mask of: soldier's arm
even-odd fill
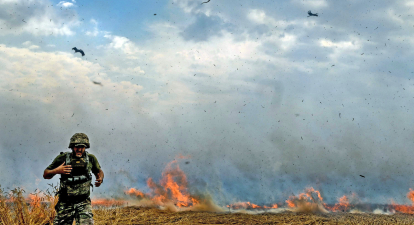
[[[94,174],[96,178],[95,182],[95,186],[98,187],[103,183],[104,175],[104,173],[101,168],[98,173],[94,173]]]
[[[43,175],[44,179],[50,179],[54,177],[54,175],[59,174],[70,174],[72,169],[71,165],[64,165],[65,163],[65,162],[56,168],[51,170],[46,168]]]

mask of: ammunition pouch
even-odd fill
[[[90,172],[88,163],[89,161],[87,154],[86,156],[86,163],[87,167],[84,175],[72,176],[65,175],[60,178],[60,188],[58,193],[59,195],[59,199],[64,202],[71,202],[73,203],[82,201],[86,199],[90,196],[90,189],[92,185],[92,176]],[[69,153],[67,153],[66,165],[70,165]]]
[[[81,183],[92,180],[92,178],[91,174],[87,174],[87,175],[76,176],[65,178],[67,179],[63,182],[66,182],[66,184],[74,184]]]
[[[60,199],[61,199],[66,202],[69,201],[74,201],[78,200],[81,201],[87,199],[90,195],[90,191],[92,184],[92,179],[85,176],[74,176],[76,177],[72,177],[65,179],[67,180],[61,180],[61,182],[59,194]]]

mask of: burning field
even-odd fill
[[[320,192],[311,187],[305,189],[303,193],[290,196],[286,201],[269,204],[257,204],[249,202],[236,202],[223,206],[217,205],[209,194],[191,194],[186,175],[180,168],[176,160],[167,164],[162,174],[162,178],[157,182],[150,178],[146,181],[150,192],[146,193],[132,187],[124,192],[124,197],[116,199],[93,199],[92,202],[95,220],[96,224],[274,224],[278,223],[287,224],[414,224],[414,205],[400,205],[392,202],[386,205],[371,204],[361,203],[356,193],[341,197],[336,204],[326,204]],[[55,215],[54,206],[58,200],[51,191],[30,193],[26,196],[24,190],[17,188],[7,193],[3,191],[1,192],[0,217],[0,224],[51,224]],[[406,196],[414,202],[414,190],[410,190]],[[57,188],[52,186],[53,191]]]

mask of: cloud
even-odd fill
[[[127,55],[128,58],[135,58],[139,55],[146,53],[131,41],[128,38],[120,36],[110,34],[106,34],[103,36],[111,41],[111,42],[105,46],[105,48],[110,49],[117,50],[122,52]]]
[[[261,24],[266,24],[270,26],[274,25],[275,23],[275,22],[272,18],[268,18],[263,10],[253,9],[252,9],[247,16],[250,20],[256,23]]]
[[[292,3],[296,5],[299,5],[305,8],[314,9],[319,9],[328,7],[328,2],[325,0],[292,0]]]
[[[98,22],[94,19],[90,19],[90,23],[96,25],[98,25]]]
[[[99,65],[80,60],[70,54],[57,52],[55,53],[37,52],[35,53],[27,49],[12,48],[5,46],[1,47],[7,51],[3,53],[3,57],[24,58],[18,67],[13,67],[5,66],[5,74],[16,74],[12,76],[2,76],[1,78],[5,85],[0,86],[5,90],[13,89],[26,98],[57,104],[56,99],[60,97],[72,95],[76,96],[80,94],[82,95],[88,93],[91,99],[102,94],[99,89],[95,89],[92,80],[97,79],[96,74],[103,69]],[[129,83],[131,82],[112,83],[110,79],[101,76],[101,82],[113,88],[106,94],[113,95],[131,93],[142,90],[142,86]],[[50,91],[55,93],[55,97],[45,96],[43,91],[39,92],[35,90],[40,87],[45,91]],[[76,90],[70,90],[80,86],[86,86],[82,91],[76,94]],[[21,67],[31,68],[27,70],[18,72],[16,69],[23,68]],[[2,64],[7,66],[7,60],[3,60]],[[57,88],[65,90],[64,92],[56,90]],[[38,48],[31,45],[29,49]],[[72,74],[77,74],[77,77],[72,77]]]
[[[31,41],[27,41],[23,43],[22,44],[22,45],[27,46],[29,46],[31,43]]]
[[[320,46],[324,47],[335,48],[340,48],[344,49],[351,48],[357,49],[358,48],[355,44],[350,41],[346,42],[336,42],[338,43],[333,42],[330,40],[320,40]]]
[[[231,26],[227,24],[227,25],[222,22],[219,18],[215,16],[211,16],[209,17],[203,14],[202,15],[198,15],[195,22],[186,27],[181,33],[185,40],[200,41],[206,41],[212,36],[218,36],[222,35],[221,30],[226,28],[223,26],[227,26],[227,29],[231,30]]]
[[[58,7],[62,7],[67,8],[75,6],[72,2],[70,2],[60,1],[57,5]]]
[[[86,31],[85,34],[89,36],[93,36],[95,37],[100,33],[102,32],[100,31],[99,31],[98,27],[98,23],[95,19],[91,19],[90,22],[93,26],[93,30],[91,31]]]
[[[52,7],[46,2],[38,0],[34,0],[32,1],[21,1],[17,2],[5,1],[0,2],[0,20],[2,31],[0,35],[19,35],[23,33],[31,34],[36,36],[55,35],[73,35],[74,33],[73,28],[77,27],[79,23],[76,18],[76,12],[74,11],[62,13],[57,13],[56,9]],[[11,14],[8,12],[14,12]],[[21,15],[24,15],[23,19]]]
[[[31,41],[27,41],[21,44],[29,48],[30,49],[34,50],[35,49],[39,49],[40,47],[41,46],[33,45],[32,45]]]
[[[11,187],[15,185],[28,187],[37,186],[37,179],[44,169],[60,151],[46,150],[45,144],[50,146],[55,144],[54,138],[58,136],[66,137],[58,145],[66,143],[71,135],[77,131],[82,130],[87,133],[94,141],[94,147],[100,150],[102,166],[104,165],[103,154],[105,148],[101,148],[98,140],[106,135],[88,132],[90,126],[96,127],[95,131],[101,130],[97,127],[104,125],[104,130],[115,128],[107,117],[134,115],[135,119],[141,118],[139,124],[143,129],[150,127],[155,128],[156,124],[145,118],[144,114],[146,110],[142,105],[147,101],[156,101],[156,97],[149,92],[144,96],[136,94],[143,90],[143,86],[126,81],[114,82],[102,72],[103,68],[98,64],[85,61],[75,57],[68,53],[56,52],[51,53],[38,51],[34,52],[29,49],[9,47],[4,45],[0,45],[2,50],[0,64],[4,69],[0,76],[0,91],[2,96],[1,103],[11,108],[19,108],[24,111],[13,118],[8,118],[9,112],[0,116],[3,127],[2,136],[0,140],[0,153],[13,160],[3,164],[11,166],[18,155],[23,161],[27,160],[28,167],[37,169],[33,170],[22,169],[14,173],[6,167],[4,171],[11,171],[2,177],[4,187]],[[26,139],[19,142],[19,149],[15,149],[13,142],[18,141],[13,137],[15,132],[21,133],[25,129]],[[38,150],[20,152],[34,140],[40,141]],[[121,126],[129,127],[136,122],[130,120]],[[48,138],[35,131],[40,130],[46,131]],[[91,81],[100,81],[104,86],[95,85]],[[43,180],[39,186],[46,188],[46,184]],[[65,128],[53,131],[57,125]],[[106,165],[106,170],[110,172],[110,166]],[[117,124],[116,129],[122,132]],[[26,177],[27,173],[33,179]],[[18,117],[23,120],[19,123]],[[119,105],[120,100],[124,103]],[[12,128],[14,123],[16,128]]]
[[[34,50],[35,49],[39,49],[40,47],[36,45],[33,45],[29,46],[29,49]]]

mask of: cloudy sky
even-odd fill
[[[236,201],[249,201],[255,204],[281,202],[309,187],[319,190],[328,202],[334,203],[344,194],[356,193],[363,202],[388,203],[393,199],[400,203],[409,203],[405,195],[414,185],[414,116],[414,50],[414,1],[296,0],[274,1],[234,1],[212,0],[204,5],[199,0],[111,1],[0,0],[0,172],[1,188],[23,187],[29,191],[48,188],[48,183],[58,183],[58,177],[48,181],[42,178],[43,171],[60,152],[68,150],[69,139],[74,133],[85,132],[92,142],[89,151],[97,156],[106,175],[104,186],[94,189],[93,196],[119,196],[127,188],[133,187],[147,192],[146,181],[150,176],[157,181],[167,163],[182,155],[190,158],[179,161],[180,168],[187,174],[191,193],[210,193],[219,204],[227,204]],[[74,54],[73,47],[81,48],[86,55]],[[318,13],[319,17],[307,17],[307,10]]]

